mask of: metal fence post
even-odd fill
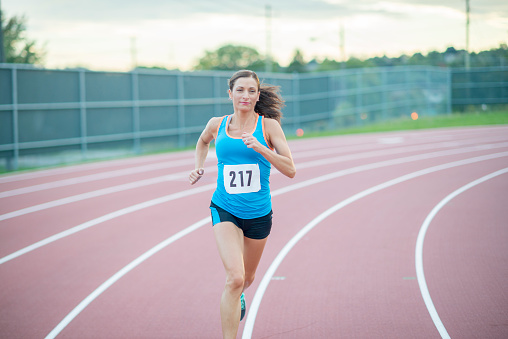
[[[140,126],[139,93],[139,83],[138,74],[136,70],[132,70],[131,73],[132,105],[133,121],[133,149],[134,153],[138,154],[141,152],[140,141]]]
[[[388,116],[388,110],[387,106],[388,102],[387,89],[389,88],[388,85],[388,77],[387,72],[388,72],[386,67],[381,68],[381,76],[382,96],[382,119],[383,121],[387,120]]]
[[[332,74],[328,74],[328,109],[329,127],[331,130],[335,129],[335,123],[334,114],[333,116],[335,106],[334,103],[335,99],[334,88],[334,77]]]
[[[300,108],[300,78],[298,74],[297,73],[293,73],[292,75],[293,79],[293,86],[294,92],[293,96],[294,118],[294,126],[293,130],[295,131],[296,129],[301,128],[300,123],[301,125],[300,113],[301,115]]]
[[[429,95],[431,91],[431,77],[432,71],[430,68],[426,67],[426,79],[425,90],[424,95],[426,103],[426,108],[427,110],[426,114],[429,115],[432,113],[433,116],[434,114],[434,113],[431,106],[431,101],[429,97]]]
[[[411,89],[409,78],[409,70],[408,68],[404,68],[404,78],[406,93],[405,107],[405,111],[403,113],[404,116],[410,115],[413,111],[411,105],[412,104]]]
[[[219,116],[221,115],[220,104],[220,77],[216,74],[213,75],[214,81],[214,87],[213,91],[214,99],[214,116]]]
[[[79,72],[79,89],[80,111],[80,119],[81,149],[82,159],[87,159],[87,120],[86,97],[86,89],[85,70],[81,69]]]
[[[452,113],[452,70],[451,68],[447,68],[446,71],[447,80],[447,84],[446,88],[447,88],[446,92],[447,100],[447,113],[450,114]]]
[[[355,119],[356,125],[361,125],[362,120],[361,119],[362,104],[363,106],[362,95],[363,83],[362,84],[363,80],[362,74],[363,68],[362,69],[358,69],[356,72],[356,102]]]
[[[177,98],[178,106],[178,143],[179,147],[185,147],[185,140],[186,134],[184,130],[185,126],[185,119],[184,96],[184,81],[182,73],[177,73],[177,88],[178,100]]]
[[[19,165],[19,137],[18,114],[18,99],[17,76],[17,68],[13,66],[11,75],[12,93],[13,117],[13,135],[14,147],[13,151],[14,155],[13,164],[12,166],[14,170],[17,170]]]

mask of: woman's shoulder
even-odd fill
[[[228,117],[227,116],[223,116],[221,117],[212,117],[208,122],[205,128],[205,133],[209,133],[210,137],[216,138],[218,134],[220,125],[224,118]]]
[[[207,128],[216,129],[217,129],[224,118],[228,116],[222,116],[220,117],[213,117],[209,120],[207,124]]]
[[[266,117],[264,117],[264,125],[265,129],[272,130],[276,129],[277,130],[281,129],[280,123],[275,119]]]

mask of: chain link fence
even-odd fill
[[[455,68],[451,70],[452,78],[452,103],[454,111],[464,112],[473,111],[482,111],[500,108],[506,108],[508,105],[508,67],[480,67],[478,68]]]
[[[52,70],[20,65],[0,64],[0,166],[10,170],[27,167],[53,165],[67,162],[149,152],[193,146],[209,118],[233,113],[227,93],[227,81],[233,72],[186,72],[151,70],[137,70],[125,73],[78,70]],[[338,129],[392,119],[418,112],[420,116],[446,114],[452,111],[453,93],[472,85],[452,86],[452,72],[447,68],[414,66],[410,67],[367,68],[343,70],[334,72],[301,74],[260,73],[259,77],[264,82],[280,86],[286,105],[282,122],[286,135],[293,135],[299,127],[307,131]]]

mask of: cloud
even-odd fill
[[[236,0],[73,0],[2,0],[2,6],[8,17],[14,15],[27,15],[28,36],[48,45],[47,63],[53,66],[80,64],[92,67],[130,67],[131,37],[136,37],[138,56],[141,63],[169,64],[187,67],[207,50],[213,50],[227,43],[239,44],[254,47],[261,53],[266,52],[265,7],[268,2],[272,7],[271,46],[274,57],[283,63],[288,62],[296,48],[302,50],[306,57],[339,57],[339,23],[345,27],[346,55],[367,56],[439,49],[451,46],[464,48],[465,0],[446,1],[438,0],[285,0],[258,2],[244,2]],[[476,50],[493,47],[506,40],[506,32],[508,28],[508,0],[471,0],[471,46]],[[104,60],[106,56],[115,60],[106,66]]]
[[[266,2],[243,2],[236,0],[143,0],[94,0],[82,1],[50,0],[41,1],[37,0],[4,0],[4,7],[8,13],[10,8],[15,8],[19,11],[25,8],[31,18],[33,12],[45,20],[54,21],[93,21],[126,22],[135,23],[141,21],[160,19],[175,19],[190,18],[203,14],[210,15],[219,14],[264,17]],[[465,12],[465,1],[415,0],[378,1],[373,0],[280,0],[271,2],[272,12],[273,17],[311,19],[344,19],[365,14],[400,17],[402,13],[396,8],[413,5],[416,12],[419,6],[430,7],[434,6],[452,9],[456,11]],[[508,16],[508,2],[503,0],[471,1],[471,15],[485,15]]]

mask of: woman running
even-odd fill
[[[260,85],[259,78],[253,71],[243,70],[235,73],[229,80],[229,98],[233,103],[234,113],[228,116],[211,118],[199,138],[196,146],[195,159],[195,168],[189,175],[190,184],[194,184],[204,175],[204,164],[209,148],[210,142],[215,139],[215,145],[218,162],[217,188],[212,197],[210,206],[214,233],[219,253],[226,272],[226,284],[221,298],[220,309],[223,338],[236,338],[239,325],[245,314],[245,301],[243,291],[251,285],[272,225],[272,210],[269,180],[271,165],[288,177],[293,178],[296,172],[291,153],[280,123],[284,101],[280,96],[276,86]]]

